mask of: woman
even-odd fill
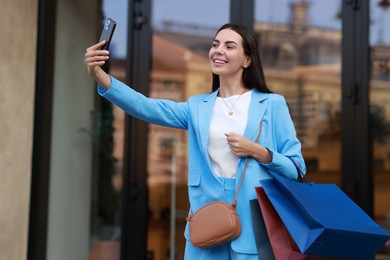
[[[193,96],[186,102],[177,103],[169,100],[153,99],[145,97],[107,74],[100,68],[109,58],[109,51],[99,50],[104,44],[103,41],[87,49],[85,56],[89,75],[99,84],[98,91],[101,95],[133,116],[150,123],[188,130],[188,188],[190,204],[190,212],[194,212],[207,203],[214,201],[222,201],[232,203],[237,185],[243,171],[247,158],[253,158],[250,162],[237,199],[238,203],[237,209],[242,227],[241,235],[235,240],[215,247],[204,249],[193,246],[189,239],[189,228],[187,223],[185,234],[186,241],[185,259],[258,259],[252,225],[249,201],[256,198],[255,187],[260,185],[260,180],[270,178],[269,172],[284,175],[292,179],[297,179],[297,171],[292,159],[298,163],[301,171],[305,173],[305,166],[301,153],[301,145],[298,139],[284,98],[271,92],[266,86],[256,36],[243,25],[225,24],[218,30],[209,52],[209,60],[213,76],[212,93]],[[254,143],[260,127],[262,121],[262,132],[259,143]]]

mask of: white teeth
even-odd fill
[[[225,62],[220,60],[214,60],[215,63],[225,64]]]

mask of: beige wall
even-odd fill
[[[31,169],[32,143],[35,75],[37,19],[37,0],[15,0],[11,1],[2,1],[0,11],[1,32],[0,37],[0,52],[1,56],[0,71],[0,181],[0,260],[19,260],[26,259],[28,226],[29,201]]]
[[[51,149],[50,189],[49,202],[47,260],[71,259],[80,260],[88,259],[90,243],[90,213],[91,195],[92,151],[91,138],[84,132],[79,130],[91,127],[91,112],[94,106],[95,84],[87,75],[84,60],[84,53],[87,46],[95,42],[100,26],[98,19],[99,1],[95,0],[80,1],[74,0],[58,0],[55,48],[54,91],[53,96],[53,119]],[[14,0],[12,1],[2,1],[0,12],[1,31],[0,38],[0,130],[0,260],[22,260],[27,258],[28,228],[33,130],[37,24],[38,0]]]

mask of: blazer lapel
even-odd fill
[[[218,90],[206,96],[205,97],[199,105],[198,108],[198,114],[199,130],[202,149],[203,152],[205,157],[208,161],[210,166],[208,151],[208,139],[210,123],[215,102],[218,91]]]
[[[255,141],[256,138],[260,127],[260,122],[262,119],[267,108],[267,102],[268,94],[266,93],[262,93],[254,89],[253,89],[250,106],[249,109],[248,114],[248,118],[246,128],[244,134],[245,137],[253,141]]]
[[[260,123],[264,115],[267,108],[268,93],[263,93],[253,89],[250,106],[249,105],[248,118],[246,128],[244,132],[244,136],[250,140],[255,141],[257,136],[260,129]],[[247,161],[249,157],[240,157],[236,172],[236,189],[238,185]]]

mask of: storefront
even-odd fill
[[[309,178],[315,181],[336,183],[383,227],[390,228],[390,75],[390,36],[385,26],[390,20],[389,1],[310,1],[275,1],[267,0],[195,1],[189,4],[178,1],[112,1],[40,0],[24,19],[25,30],[36,32],[37,39],[25,45],[36,52],[26,66],[36,76],[23,72],[23,79],[31,81],[28,97],[11,91],[11,97],[21,104],[30,104],[32,113],[21,123],[30,139],[24,141],[11,134],[9,141],[28,148],[22,151],[13,147],[0,162],[0,167],[8,172],[6,182],[0,185],[8,198],[24,195],[3,208],[0,224],[20,226],[18,230],[5,229],[24,241],[24,249],[17,258],[11,241],[2,238],[0,251],[5,252],[6,259],[23,259],[23,251],[29,260],[95,259],[183,259],[185,218],[189,207],[187,199],[187,132],[147,124],[125,115],[120,109],[112,106],[96,94],[96,84],[88,77],[83,59],[86,48],[97,41],[104,18],[111,17],[119,23],[112,44],[110,63],[106,68],[111,74],[147,96],[182,101],[195,94],[211,92],[211,78],[207,54],[216,31],[221,25],[232,21],[250,26],[258,35],[261,45],[260,51],[268,83],[273,91],[285,95],[302,146]],[[24,160],[31,157],[31,162],[17,168],[6,160]],[[13,110],[4,120],[10,123],[12,118],[20,119],[23,111]],[[17,12],[24,1],[16,1],[10,10]],[[377,256],[390,260],[390,252],[385,249]],[[17,181],[31,187],[28,193],[22,186],[13,186]],[[23,34],[19,34],[16,41],[23,42]],[[11,218],[16,214],[24,215],[21,219]],[[7,103],[5,109],[12,110],[12,104]]]

